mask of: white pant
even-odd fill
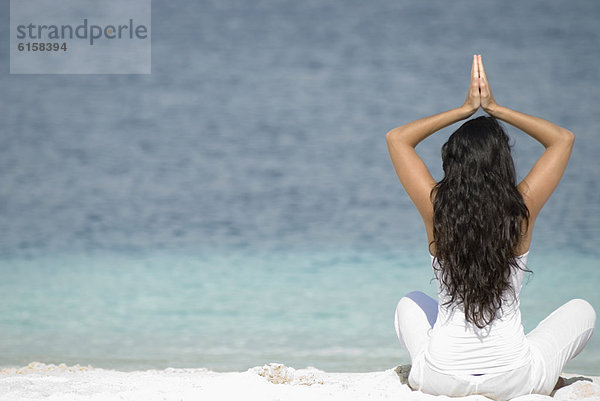
[[[480,394],[496,399],[508,399],[531,393],[548,395],[553,389],[565,365],[583,349],[592,335],[594,329],[596,316],[594,309],[587,301],[579,299],[571,300],[553,312],[525,337],[530,345],[532,359],[531,364],[519,369],[507,372],[477,376],[471,375],[460,376],[443,374],[430,369],[424,361],[424,351],[429,339],[428,333],[436,322],[438,306],[437,301],[421,292],[410,292],[399,301],[395,315],[395,328],[400,341],[410,354],[412,366],[408,382],[412,388],[431,394],[453,396],[465,396],[471,394]]]

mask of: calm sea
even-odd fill
[[[469,1],[235,1],[223,0],[174,2],[152,1],[152,75],[8,75],[8,24],[0,24],[2,69],[0,82],[0,366],[20,366],[32,361],[76,363],[123,370],[174,367],[205,367],[217,370],[240,370],[270,362],[335,371],[376,371],[409,362],[393,330],[393,313],[399,297],[416,288],[435,295],[424,229],[418,214],[395,176],[386,148],[385,132],[402,123],[460,105],[465,98],[472,53],[482,53],[496,100],[510,108],[547,118],[574,131],[577,139],[568,170],[537,221],[528,265],[534,272],[522,293],[522,312],[526,331],[570,298],[583,297],[600,310],[600,215],[598,106],[600,73],[600,3],[589,1],[547,1],[474,3]],[[519,177],[523,177],[543,150],[540,145],[510,127]],[[600,375],[600,338],[596,336],[566,371]],[[427,140],[417,148],[436,178],[441,178],[440,148],[455,124]],[[2,2],[2,14],[8,16],[8,2]]]

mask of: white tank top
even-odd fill
[[[435,324],[430,333],[430,340],[428,345],[425,349],[425,359],[430,368],[441,373],[453,375],[470,374],[486,374],[503,372],[519,368],[530,362],[530,353],[529,346],[526,340],[521,320],[519,297],[525,272],[521,269],[513,269],[510,278],[511,284],[515,291],[516,299],[509,292],[505,298],[502,308],[497,318],[489,325],[482,330],[473,324],[466,321],[463,306],[443,306],[450,296],[441,288],[438,270],[434,269],[438,290],[438,316]],[[520,268],[525,268],[528,252],[516,258]],[[436,268],[439,268],[439,261],[431,256]]]

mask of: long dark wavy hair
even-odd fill
[[[509,138],[498,121],[492,117],[482,116],[466,122],[452,134],[442,148],[444,178],[436,184],[431,193],[434,213],[433,222],[433,242],[439,265],[441,283],[449,295],[448,305],[455,304],[463,306],[466,320],[483,329],[492,322],[503,305],[503,296],[507,292],[515,294],[510,284],[510,276],[512,268],[519,268],[515,256],[516,249],[523,235],[522,229],[529,224],[529,212],[517,187],[515,169],[510,150]]]

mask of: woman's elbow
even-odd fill
[[[566,140],[572,144],[573,144],[575,139],[575,135],[570,131],[566,129],[564,129],[564,132]]]
[[[570,148],[572,147],[575,139],[575,135],[570,131],[562,127],[561,131],[560,142],[563,146],[567,146]]]
[[[398,138],[398,132],[397,128],[391,130],[386,133],[386,142],[390,143],[393,140]]]

